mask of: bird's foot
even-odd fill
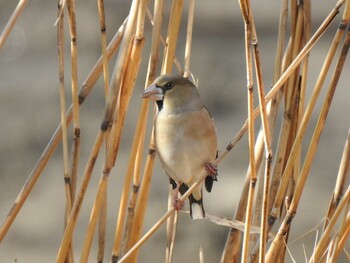
[[[217,165],[212,163],[206,163],[205,168],[206,172],[207,170],[208,176],[209,176],[213,178],[215,180],[217,180],[218,170]]]
[[[184,201],[180,200],[178,196],[176,194],[173,199],[173,200],[172,204],[175,210],[177,211],[181,210],[184,206]]]
[[[173,196],[172,204],[175,210],[177,211],[181,210],[184,206],[184,201],[180,200],[179,198],[180,188],[181,182],[178,182],[176,188],[174,189]]]

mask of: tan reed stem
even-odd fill
[[[65,91],[64,84],[64,27],[63,12],[58,21],[57,28],[57,41],[58,51],[59,73],[59,80],[60,110],[62,131],[62,141],[63,157],[64,177],[66,193],[66,216],[68,216],[71,208],[71,202],[70,183],[68,153],[67,127],[66,109]],[[62,13],[61,12],[61,6],[59,3],[58,10],[58,14]]]
[[[249,245],[250,231],[252,215],[253,202],[256,183],[256,168],[255,164],[254,143],[255,138],[254,131],[254,119],[253,115],[254,109],[253,78],[253,71],[252,60],[251,53],[252,55],[251,44],[252,37],[251,32],[251,24],[245,20],[245,43],[246,63],[247,81],[248,103],[248,127],[249,149],[250,165],[249,167],[251,172],[250,177],[249,191],[248,198],[245,221],[245,228],[243,241],[242,262],[247,262],[249,250]],[[241,12],[246,14],[247,10],[243,10],[244,2],[243,4],[240,0]]]
[[[109,175],[116,158],[119,148],[121,135],[124,125],[125,116],[135,82],[136,77],[139,67],[141,58],[140,54],[143,44],[143,38],[131,38],[135,27],[137,14],[139,12],[140,2],[138,1],[133,1],[130,13],[131,19],[128,21],[127,30],[124,37],[123,48],[124,53],[121,54],[115,68],[125,73],[124,77],[119,71],[115,71],[115,79],[112,83],[116,85],[118,83],[122,85],[120,90],[115,86],[111,86],[110,90],[114,89],[119,94],[109,93],[108,96],[105,116],[109,116],[108,110],[115,108],[115,104],[108,107],[108,102],[115,103],[118,102],[115,99],[109,100],[111,95],[113,98],[119,95],[118,104],[114,114],[114,120],[110,131],[108,135],[108,139],[109,143],[107,149],[107,154],[96,197],[91,214],[90,220],[81,258],[81,263],[87,262],[92,242],[94,230],[96,226],[96,222],[106,189]],[[122,80],[116,78],[124,78]],[[133,46],[131,43],[133,39]]]
[[[350,233],[350,214],[349,211],[346,217],[341,226],[340,230],[338,234],[339,238],[339,242],[336,243],[335,251],[334,253],[333,262],[337,262],[337,260],[339,256],[341,251],[344,250],[344,246],[345,246],[348,240]],[[348,209],[347,209],[348,211],[350,210]]]
[[[177,211],[176,211],[174,215],[173,225],[171,231],[172,229],[170,245],[168,249],[167,248],[167,253],[169,250],[168,256],[165,262],[168,263],[172,263],[173,261],[174,254],[174,250],[176,235],[177,230],[178,222],[179,215]],[[170,205],[172,205],[171,201],[170,203],[169,201]],[[171,200],[170,197],[169,200]]]
[[[0,231],[0,241],[3,239],[13,222],[41,174],[50,159],[55,151],[62,137],[62,127],[60,123],[50,140],[26,181],[26,182],[18,195],[8,215],[1,226]],[[80,90],[79,95],[79,101],[81,105],[90,92],[100,75],[102,71],[102,58],[100,58],[91,71],[84,82]],[[125,21],[124,23],[111,41],[107,50],[109,59],[115,54],[118,48],[125,29]],[[72,104],[67,111],[66,115],[67,121],[67,126],[72,120]],[[75,196],[75,195],[72,191],[72,195]]]
[[[100,150],[101,142],[109,131],[111,127],[113,115],[117,99],[117,95],[121,84],[121,77],[124,76],[125,68],[125,62],[133,28],[137,6],[136,1],[133,1],[131,8],[130,15],[126,27],[121,49],[115,68],[116,68],[108,95],[104,118],[101,125],[101,128],[98,134],[94,149],[96,149],[96,153],[92,152],[94,159],[89,158],[94,161]],[[82,202],[85,195],[85,191],[90,179],[92,170],[88,168],[88,172],[84,174],[84,178],[78,194],[81,197],[75,201],[72,211],[72,213],[75,217],[70,216],[57,257],[57,262],[61,263],[67,252],[67,247],[70,243],[72,238],[72,234],[76,224],[76,220],[79,214]],[[114,161],[113,154],[108,153],[106,160],[108,164],[104,166],[107,170],[103,170],[103,175],[100,182],[98,192],[95,204],[101,200],[99,195],[105,186],[104,180],[108,175],[110,171],[110,168]],[[93,211],[98,214],[99,206],[94,206]],[[112,146],[110,146],[108,151],[111,151]],[[87,167],[91,166],[89,161]],[[87,233],[88,237],[91,234]]]
[[[106,134],[102,131],[100,131],[97,136],[87,164],[85,169],[83,179],[82,177],[82,182],[77,195],[71,211],[61,243],[56,260],[57,263],[61,263],[64,262],[69,247],[71,242],[73,231],[75,227],[80,210],[91,175],[96,161],[103,141]]]
[[[166,46],[164,52],[161,74],[168,74],[172,72],[173,62],[173,58],[175,57],[175,53],[181,20],[182,16],[183,8],[183,0],[173,0],[169,19],[168,26],[166,41]],[[173,229],[174,225],[174,216],[172,213],[167,221],[166,231],[167,235],[166,244],[167,244],[166,249],[166,255],[170,255],[169,250],[172,238]]]
[[[173,59],[175,56],[175,52],[176,46],[179,30],[182,14],[183,6],[183,0],[173,0],[172,5],[170,17],[168,27],[168,32],[166,40],[166,46],[165,53],[163,59],[162,74],[164,74],[171,73],[172,69]]]
[[[109,81],[109,77],[108,60],[106,48],[107,48],[107,43],[106,28],[105,17],[104,4],[104,0],[99,0],[97,1],[98,5],[98,9],[100,22],[101,38],[102,62],[103,60],[103,75],[104,81],[105,95],[106,97],[108,93]]]
[[[172,258],[173,254],[172,256],[171,245],[172,247],[173,234],[177,235],[175,234],[177,233],[173,231],[178,227],[175,225],[175,221],[176,213],[175,213],[169,217],[167,221],[166,230],[166,246],[165,259],[165,263],[167,263],[171,262]],[[173,190],[171,185],[170,183],[168,187],[169,188],[168,197],[167,208],[169,211],[172,207],[173,197],[174,195]]]
[[[73,116],[73,139],[72,152],[73,152],[72,156],[71,177],[75,179],[72,180],[76,181],[79,160],[80,152],[80,146],[81,142],[80,137],[80,131],[79,108],[78,85],[78,81],[77,77],[78,73],[77,62],[77,32],[76,28],[75,7],[75,0],[67,0],[67,4],[69,21],[69,27],[71,43],[71,84],[72,94]]]
[[[267,256],[267,262],[273,262],[275,253],[283,244],[283,237],[287,230],[290,226],[293,219],[296,213],[297,209],[305,183],[309,173],[311,166],[318,144],[319,139],[323,130],[326,118],[336,89],[349,47],[350,41],[350,32],[348,32],[347,36],[334,72],[329,89],[326,96],[322,109],[311,140],[304,164],[299,177],[294,194],[294,195],[287,213],[277,234],[272,243]]]
[[[107,191],[103,194],[105,194],[104,199],[102,202],[100,210],[98,226],[98,246],[97,259],[97,263],[103,263],[103,261],[105,253],[106,233],[107,215]]]
[[[11,32],[17,20],[20,16],[24,9],[26,5],[28,0],[19,0],[19,1],[16,8],[8,21],[3,31],[0,36],[0,49],[2,48]]]
[[[288,78],[294,71],[317,42],[323,34],[333,20],[337,14],[344,1],[338,1],[336,5],[322,23],[294,60],[291,63],[277,80],[266,97],[266,101],[270,101],[280,89]],[[237,230],[231,229],[227,239],[224,251],[220,262],[230,262],[233,260],[237,259],[238,249],[240,248],[235,244],[239,244],[240,236]],[[240,140],[247,130],[248,126],[248,119],[242,127],[234,137],[231,142],[227,145],[225,153],[228,153],[236,144]],[[244,209],[246,200],[244,198],[240,200],[237,211],[245,211]],[[245,186],[244,186],[242,195],[247,196],[248,186],[247,181],[250,178],[246,178]],[[256,117],[259,111],[258,107],[254,112],[254,118]],[[237,220],[237,214],[236,217]]]
[[[127,244],[127,249],[131,248],[141,236],[141,232],[143,227],[145,212],[147,208],[149,191],[155,156],[154,144],[152,136],[147,157],[139,193],[138,199],[136,204],[134,217],[135,221],[132,229],[131,236]],[[153,82],[156,76],[156,70],[158,61],[161,36],[161,28],[163,17],[163,12],[164,0],[156,0],[154,7],[154,13],[153,28],[151,44],[151,49],[148,68],[147,77],[145,85],[147,87]],[[142,100],[141,105],[141,109],[135,133],[134,140],[140,133],[145,131],[146,127],[146,119],[148,112],[148,100]],[[129,259],[129,262],[135,262],[137,258],[138,253],[134,253]],[[113,254],[113,258],[117,259],[117,255]],[[139,152],[142,149],[138,149]]]
[[[331,217],[333,216],[334,212],[338,205],[343,195],[345,184],[347,179],[349,175],[350,165],[350,130],[349,128],[347,139],[344,148],[338,173],[335,187],[332,198],[330,202],[324,227],[324,229],[326,228]]]
[[[144,43],[143,31],[146,6],[146,1],[140,1],[138,8],[136,24],[136,34],[133,42],[130,60],[121,92],[119,102],[119,109],[117,122],[115,132],[112,130],[111,134],[116,134],[112,137],[116,139],[115,152],[118,152],[122,129],[124,125],[125,115],[131,96],[135,82],[140,63],[141,53]],[[130,218],[126,216],[126,211],[130,190],[130,186],[135,170],[135,160],[139,144],[139,139],[134,138],[131,155],[123,188],[121,201],[120,202],[118,217],[118,221],[115,232],[112,256],[112,262],[115,262],[115,258],[120,257],[120,249],[124,224],[126,219],[130,220]],[[139,132],[138,136],[140,136]]]
[[[188,14],[187,31],[186,38],[185,57],[184,74],[182,75],[186,78],[188,78],[190,75],[190,66],[191,52],[192,40],[193,24],[194,18],[195,4],[195,0],[190,0],[189,3]]]
[[[318,262],[320,262],[320,260],[322,256],[326,251],[327,247],[329,243],[329,237],[331,233],[333,230],[333,228],[341,213],[345,208],[347,206],[350,199],[350,188],[349,186],[338,206],[335,211],[319,241],[316,247],[313,252],[312,256],[310,258],[309,263]]]
[[[67,222],[72,206],[74,196],[72,195],[72,191],[73,187],[71,177],[69,171],[68,141],[67,136],[67,129],[66,106],[65,94],[64,79],[64,19],[64,13],[62,9],[63,8],[59,0],[58,7],[58,17],[59,15],[57,26],[57,38],[59,70],[59,83],[60,105],[61,124],[62,130],[62,138],[63,160],[64,180],[66,200],[65,223]],[[73,257],[73,253],[72,246],[71,244],[67,257],[66,262],[74,262]]]
[[[254,54],[255,68],[257,77],[258,87],[258,91],[260,110],[262,121],[262,125],[263,135],[265,147],[265,154],[266,160],[264,177],[262,214],[261,219],[261,224],[260,247],[259,262],[264,262],[264,258],[266,247],[267,232],[266,225],[267,227],[268,207],[269,194],[270,176],[272,155],[271,144],[271,137],[266,107],[265,96],[261,64],[259,48],[258,47],[258,40],[256,35],[254,35],[254,39],[252,39]],[[252,10],[249,14],[251,21],[251,23],[254,27],[254,20],[252,14]],[[251,161],[254,162],[255,158]],[[253,31],[255,34],[255,29]],[[249,3],[250,10],[251,8]]]
[[[322,68],[309,102],[304,114],[299,128],[290,153],[287,163],[285,167],[279,189],[277,193],[275,201],[270,217],[270,222],[274,222],[277,217],[280,207],[284,199],[284,195],[293,169],[295,157],[296,157],[300,149],[301,142],[305,133],[307,125],[309,121],[316,102],[321,89],[333,58],[341,37],[343,35],[343,31],[340,27],[336,33],[325,61]],[[307,46],[307,43],[305,46],[294,61],[299,57],[302,52]],[[308,43],[314,38],[312,37]]]
[[[140,133],[135,133],[136,136],[135,139],[138,144],[134,154],[130,158],[132,163],[133,169],[133,182],[131,195],[128,208],[128,213],[125,228],[121,251],[123,256],[128,249],[128,244],[132,238],[133,228],[135,224],[135,220],[138,220],[135,217],[135,209],[138,197],[141,178],[140,179],[141,171],[141,165],[144,146],[145,133],[145,129],[144,124],[141,129]]]

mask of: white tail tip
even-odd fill
[[[204,219],[205,217],[204,209],[203,208],[201,204],[196,203],[192,203],[191,206],[191,213],[190,215],[192,220],[200,219]]]

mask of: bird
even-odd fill
[[[217,165],[213,164],[217,156],[217,139],[216,130],[213,119],[203,104],[201,100],[196,86],[189,80],[180,75],[174,74],[166,74],[160,76],[148,87],[142,93],[141,98],[146,98],[155,100],[158,110],[154,119],[154,135],[156,152],[165,172],[168,176],[174,192],[172,205],[177,212],[183,208],[184,203],[179,200],[178,194],[183,195],[206,171],[207,175],[204,181],[195,188],[189,197],[191,219],[201,219],[205,218],[205,211],[203,205],[202,187],[204,182],[207,191],[211,192],[214,181],[217,181]]]

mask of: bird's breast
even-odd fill
[[[162,163],[164,168],[169,176],[178,181],[186,181],[193,176],[195,177],[201,175],[193,173],[199,173],[203,169],[206,162],[211,162],[215,160],[217,145],[215,129],[212,120],[204,107],[203,110],[178,114],[173,114],[160,111],[155,120],[155,139],[158,157]]]

